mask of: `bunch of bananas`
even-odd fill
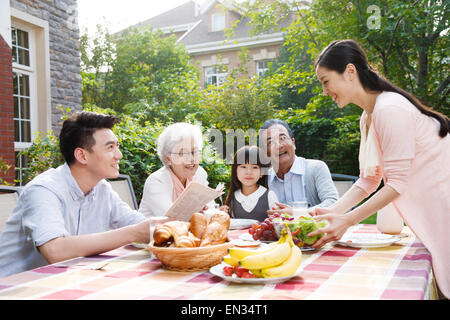
[[[295,273],[301,263],[302,253],[298,246],[293,243],[291,233],[285,230],[284,229],[279,240],[257,250],[244,248],[235,247],[228,249],[228,254],[224,258],[224,262],[235,267],[239,266],[248,269],[257,277],[271,278],[274,277],[284,277],[289,276]]]

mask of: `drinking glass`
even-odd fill
[[[308,208],[308,204],[307,201],[295,201],[293,202],[292,203],[292,208],[293,216],[294,218],[298,218],[301,216],[310,216]]]

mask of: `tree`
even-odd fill
[[[409,0],[404,1],[392,0],[355,0],[351,1],[333,0],[289,1],[277,0],[273,1],[255,0],[246,3],[246,15],[252,19],[252,32],[257,33],[277,26],[276,21],[285,18],[288,12],[298,17],[290,26],[283,30],[286,34],[285,44],[294,55],[290,62],[291,68],[286,67],[280,72],[293,72],[296,53],[305,52],[312,62],[324,47],[333,40],[351,38],[357,41],[366,49],[369,59],[382,74],[395,84],[417,96],[421,100],[443,113],[450,114],[450,83],[448,62],[450,7],[449,1]],[[311,76],[315,75],[311,64],[302,69]],[[308,84],[309,77],[305,76],[304,84]]]
[[[108,103],[105,92],[105,79],[111,70],[114,56],[114,44],[112,35],[110,34],[108,30],[100,25],[97,25],[96,38],[90,39],[86,29],[80,38],[81,67],[82,85],[82,104],[92,104],[100,106],[106,106]]]
[[[174,36],[168,37],[163,37],[161,32],[155,32],[150,27],[138,29],[134,28],[128,29],[119,34],[110,35],[107,30],[99,28],[99,35],[93,41],[94,45],[90,47],[87,35],[83,35],[81,39],[83,90],[83,102],[114,110],[136,116],[143,121],[158,119],[162,121],[182,121],[186,115],[196,112],[199,97],[198,90],[198,76],[197,71],[193,65],[189,64],[189,56],[184,47],[177,44]]]

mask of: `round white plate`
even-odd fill
[[[341,239],[335,242],[335,243],[340,245],[345,246],[360,248],[365,248],[386,247],[392,245],[392,244],[401,240],[401,237],[396,235],[383,234],[369,233],[358,233],[356,234],[344,235]]]
[[[257,223],[260,221],[253,219],[230,219],[230,225],[229,229],[232,230],[243,229],[251,227],[251,226],[253,223]]]
[[[143,249],[147,249],[148,245],[149,244],[137,242],[133,242],[132,245],[133,246],[137,248]]]
[[[240,235],[237,237],[241,240],[248,241],[255,241],[252,236],[252,235],[248,233],[244,233]],[[300,247],[301,251],[314,251],[315,249],[309,246],[304,246],[306,247]],[[271,241],[267,241],[257,240],[263,243],[270,243],[278,240]]]
[[[252,236],[252,235],[247,232],[248,233],[244,233],[238,236],[240,237],[237,237],[241,240],[248,241],[255,241]],[[275,241],[270,241],[269,241],[257,240],[263,243],[270,243]],[[274,240],[276,241],[278,240]]]
[[[231,282],[251,284],[269,284],[280,283],[288,280],[294,277],[299,275],[304,269],[301,265],[294,274],[290,276],[285,277],[269,278],[240,278],[233,274],[233,276],[225,276],[223,273],[223,267],[229,265],[225,263],[222,263],[217,265],[210,268],[209,272],[223,279]]]

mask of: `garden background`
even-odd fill
[[[413,94],[425,103],[448,116],[450,112],[449,41],[448,35],[450,10],[448,1],[401,1],[383,0],[357,1],[313,0],[308,8],[294,7],[287,1],[273,1],[270,5],[259,0],[241,3],[252,22],[251,32],[258,34],[277,27],[289,12],[295,12],[298,17],[290,26],[284,29],[285,39],[278,58],[263,77],[249,77],[244,67],[228,71],[228,79],[222,86],[199,87],[199,75],[195,66],[191,65],[189,55],[182,45],[177,45],[175,37],[162,37],[162,33],[149,29],[129,29],[119,35],[111,35],[105,27],[98,25],[96,36],[90,39],[85,31],[80,42],[82,66],[82,102],[84,110],[118,115],[122,119],[114,130],[120,141],[123,155],[120,165],[121,173],[130,175],[139,204],[145,179],[160,167],[161,163],[156,153],[156,139],[163,128],[173,122],[184,121],[199,124],[205,132],[211,128],[220,129],[224,135],[238,129],[257,132],[264,121],[270,118],[279,118],[286,121],[292,128],[295,136],[297,156],[324,160],[333,173],[358,175],[359,120],[362,110],[353,104],[340,110],[331,99],[322,95],[322,89],[313,71],[313,62],[322,49],[332,40],[350,38],[359,42],[366,50],[369,60],[390,81]],[[51,167],[55,167],[63,162],[58,150],[57,137],[51,133],[44,138],[39,138],[24,152],[30,159],[27,180]],[[207,171],[210,185],[214,187],[220,182],[229,183],[230,167],[209,141],[205,141],[202,165]],[[242,67],[249,58],[247,50],[243,49],[240,55]],[[363,222],[374,223],[375,215]],[[66,115],[71,111],[61,106]]]

